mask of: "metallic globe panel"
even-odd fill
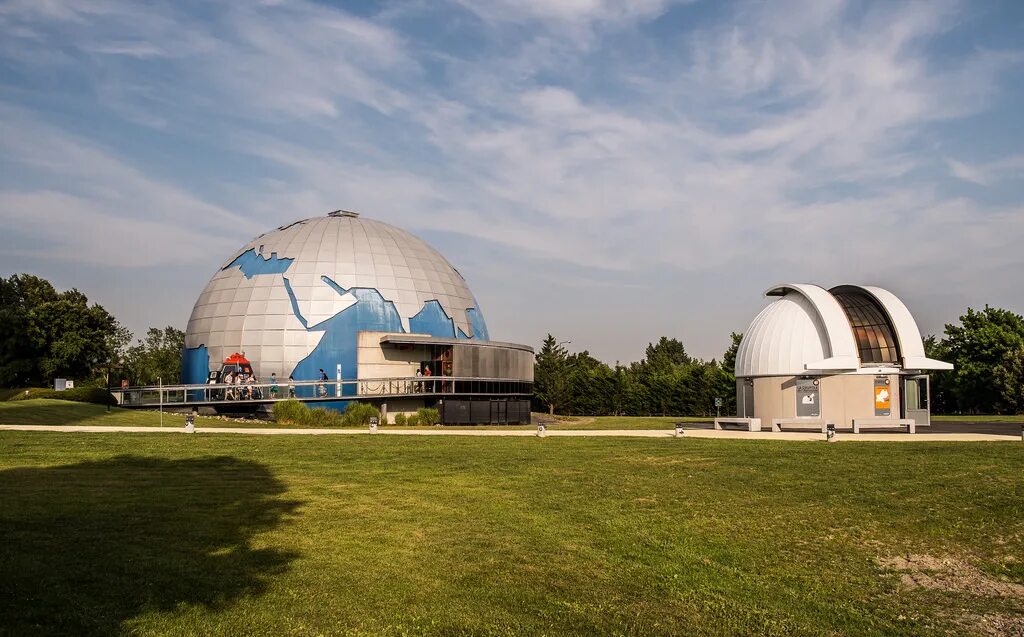
[[[287,225],[257,237],[229,257],[200,294],[187,325],[182,382],[203,383],[209,369],[234,352],[245,352],[258,376],[265,378],[272,372],[283,378],[293,373],[296,379],[314,379],[322,367],[333,376],[339,364],[345,377],[355,377],[355,351],[358,331],[374,331],[425,334],[440,337],[488,340],[486,321],[465,281],[440,253],[418,238],[398,228],[349,213],[332,214]]]

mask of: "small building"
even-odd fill
[[[875,425],[930,425],[928,371],[953,369],[951,364],[927,358],[918,326],[909,310],[896,295],[880,287],[843,285],[827,289],[813,284],[787,284],[770,287],[764,295],[774,300],[758,314],[747,329],[738,348],[735,370],[737,389],[737,416],[757,419],[778,429],[780,424],[834,425],[838,428],[854,428],[855,422]]]

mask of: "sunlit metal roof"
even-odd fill
[[[925,357],[920,332],[909,310],[895,295],[881,288],[865,286],[838,286],[830,291],[812,284],[784,284],[769,288],[764,295],[778,298],[759,313],[745,333],[737,353],[735,372],[737,377],[772,376],[791,376],[817,372],[840,373],[855,372],[861,368],[891,365],[910,370],[931,370],[952,369],[952,365]]]

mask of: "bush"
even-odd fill
[[[10,397],[9,400],[45,399],[53,399],[102,405],[117,405],[117,401],[106,389],[97,387],[78,387],[60,392],[49,388],[35,388],[24,390]]]
[[[273,408],[273,416],[275,421],[280,424],[305,424],[309,417],[309,410],[306,405],[299,401],[294,399],[290,399],[274,403]]]
[[[410,426],[416,426],[420,424],[419,416],[417,414],[413,414],[406,417],[406,424]]]
[[[337,411],[320,407],[309,410],[303,424],[312,427],[340,427],[346,424],[345,417]]]
[[[400,426],[405,426],[407,423],[406,415],[403,413],[398,413],[394,418],[394,424]]]
[[[439,423],[439,411],[434,408],[419,408],[416,413],[421,424],[428,425],[434,425]]]
[[[376,407],[367,403],[350,402],[344,414],[344,423],[351,426],[368,426],[371,418],[380,418],[380,412]]]

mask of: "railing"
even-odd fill
[[[147,386],[113,389],[112,393],[123,407],[155,407],[160,406],[177,407],[193,405],[222,405],[248,403],[265,403],[294,398],[305,401],[357,400],[363,398],[471,396],[531,396],[532,382],[503,379],[432,376],[319,381],[281,381],[274,383],[212,384]]]

